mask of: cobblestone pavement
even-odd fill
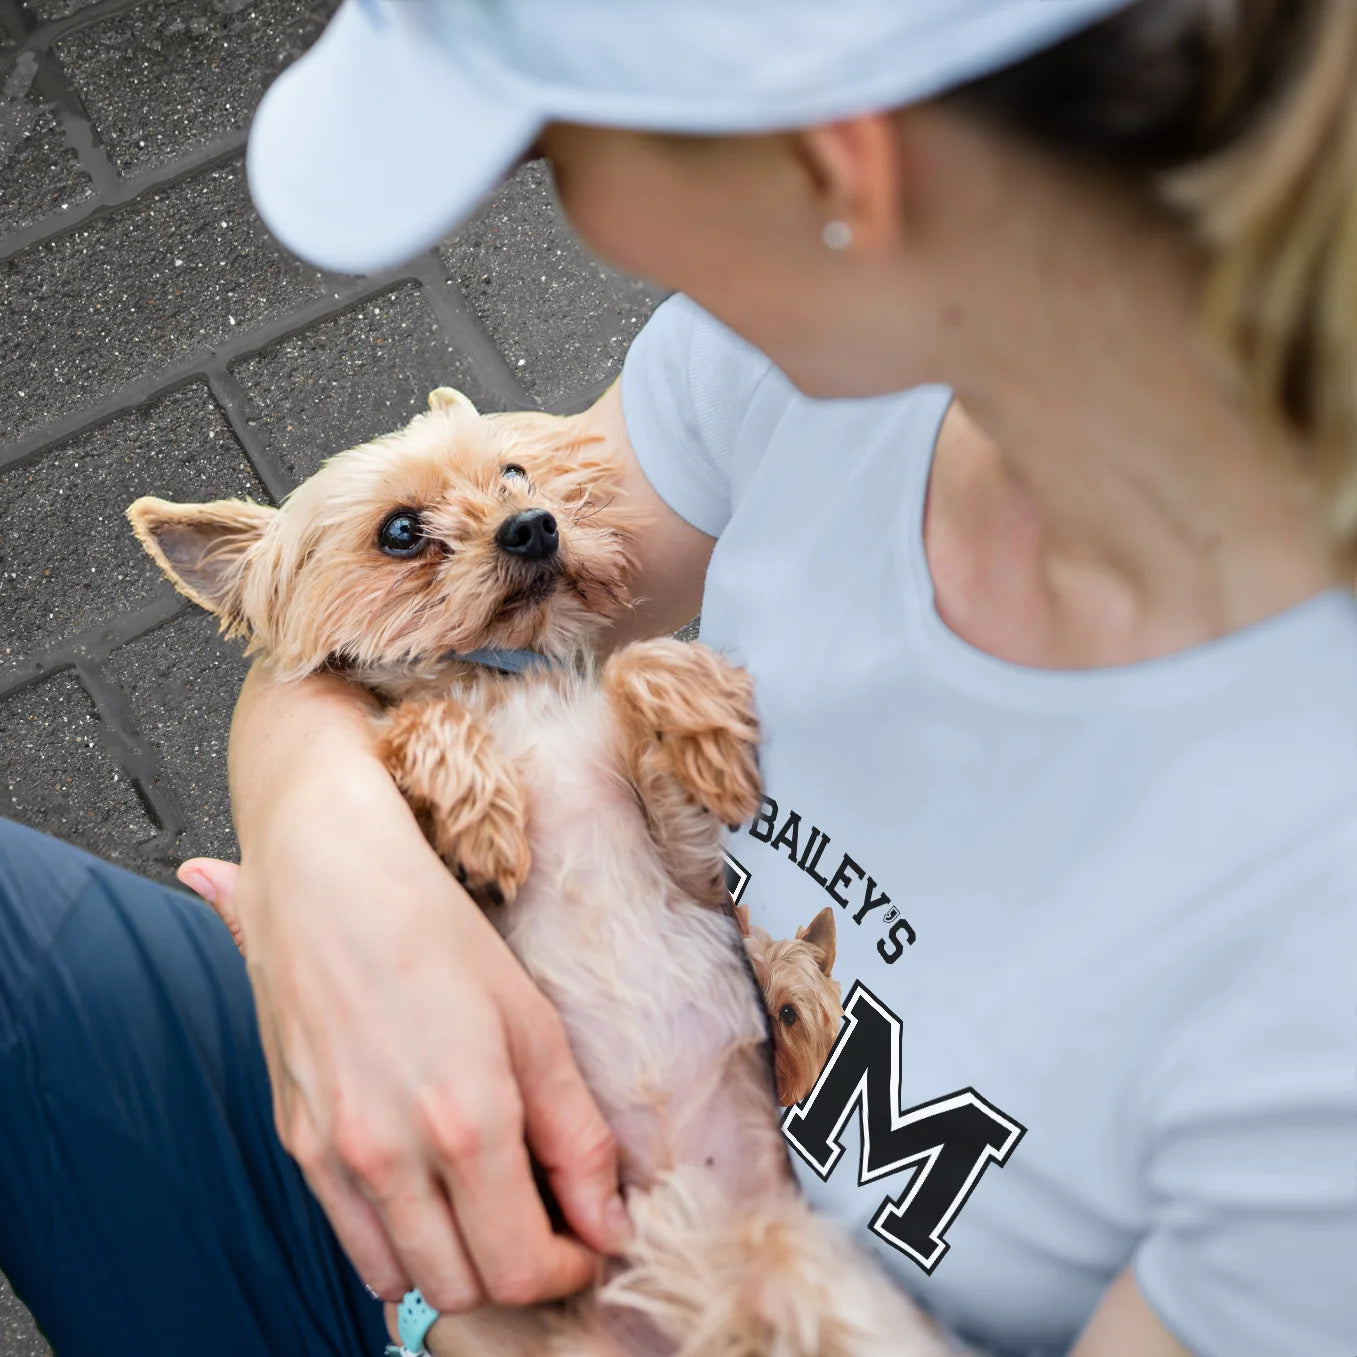
[[[250,113],[270,79],[316,38],[331,4],[317,0],[0,0],[0,811],[163,880],[186,855],[233,853],[224,771],[228,716],[245,665],[208,620],[162,584],[126,529],[122,509],[140,493],[192,499],[247,495],[275,502],[329,453],[405,422],[436,384],[459,385],[483,408],[579,409],[604,388],[659,294],[600,267],[580,250],[559,216],[544,167],[529,164],[459,234],[402,267],[369,279],[325,275],[296,262],[271,242],[249,204],[241,161]],[[0,1357],[38,1357],[48,1350],[0,1277]]]

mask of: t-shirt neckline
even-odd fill
[[[941,427],[953,399],[951,391],[938,387],[922,456],[913,459],[906,485],[903,530],[908,543],[905,587],[910,599],[919,652],[945,683],[995,703],[1069,713],[1107,708],[1176,705],[1253,676],[1274,685],[1287,671],[1292,674],[1331,654],[1335,638],[1347,637],[1349,651],[1357,647],[1357,600],[1346,590],[1334,586],[1256,623],[1181,651],[1124,665],[1064,671],[1026,666],[988,654],[956,634],[940,616],[924,541],[924,516],[929,482]]]

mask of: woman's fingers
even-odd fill
[[[554,1233],[532,1175],[529,1157],[524,1141],[521,1110],[506,1096],[502,1112],[487,1111],[455,1121],[434,1145],[443,1165],[458,1224],[488,1300],[503,1305],[526,1305],[559,1298],[582,1289],[596,1276],[597,1254],[575,1239]]]
[[[526,1144],[545,1172],[553,1192],[569,1225],[586,1244],[603,1253],[619,1253],[631,1235],[630,1221],[618,1188],[618,1161],[614,1137],[576,1065],[557,1014],[536,995],[526,1023],[519,1026],[520,1038],[512,1044],[523,1107]]]
[[[246,954],[243,930],[240,924],[235,900],[239,869],[235,863],[207,858],[195,858],[183,862],[177,872],[179,881],[208,902],[227,925],[241,953]]]
[[[309,1187],[321,1204],[342,1247],[367,1285],[386,1301],[398,1301],[414,1284],[411,1273],[402,1262],[376,1208],[367,1200],[354,1182],[334,1166],[325,1163],[312,1170],[302,1169]]]
[[[367,1190],[373,1192],[372,1204],[379,1214],[387,1236],[399,1242],[401,1264],[410,1281],[393,1295],[372,1284],[385,1299],[397,1299],[413,1286],[418,1286],[430,1305],[439,1310],[451,1312],[473,1309],[484,1302],[485,1294],[441,1185],[421,1175],[401,1173]]]

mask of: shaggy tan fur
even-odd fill
[[[473,893],[561,1017],[577,1061],[619,1143],[623,1185],[638,1228],[635,1252],[609,1262],[604,1286],[567,1304],[520,1311],[491,1308],[444,1323],[458,1352],[479,1357],[847,1357],[885,1352],[920,1357],[943,1352],[928,1326],[877,1271],[794,1194],[769,1075],[764,1017],[729,913],[717,908],[721,825],[749,817],[758,808],[757,727],[748,677],[709,650],[665,640],[629,645],[597,669],[589,641],[626,607],[631,543],[640,527],[617,501],[617,470],[601,446],[573,438],[568,423],[541,414],[479,416],[463,396],[443,389],[408,429],[338,455],[276,510],[245,504],[174,505],[142,498],[128,512],[139,538],[173,581],[286,678],[335,667],[384,697],[379,750],[439,854]],[[558,550],[526,560],[496,543],[499,526],[523,510],[548,510],[558,523]],[[450,655],[480,647],[529,647],[560,664],[509,678]],[[418,514],[421,540],[408,559],[383,554],[378,531],[395,511]]]
[[[717,905],[726,897],[721,857],[711,853],[711,820],[700,812],[707,809],[727,824],[738,824],[760,800],[757,770],[744,751],[754,747],[758,735],[750,677],[704,647],[667,639],[627,648],[609,658],[603,673],[603,686],[620,718],[626,738],[625,763],[649,816],[652,832],[679,886],[698,899]],[[724,723],[712,722],[713,709],[727,713]]]
[[[807,1096],[818,1079],[841,1026],[843,1015],[840,984],[832,976],[836,947],[836,927],[833,906],[825,906],[808,925],[798,927],[795,939],[775,940],[762,928],[750,925],[747,907],[741,906],[734,911],[764,1000],[774,1052],[778,1098],[782,1106],[791,1106]]]

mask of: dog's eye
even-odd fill
[[[779,1011],[778,1018],[786,1027],[794,1026],[798,1020],[798,1015],[796,1009],[791,1005],[784,1005]]]
[[[420,517],[417,512],[402,509],[388,516],[380,526],[377,539],[380,550],[391,557],[409,558],[421,551],[428,541],[423,535]]]
[[[505,465],[502,469],[502,476],[509,477],[527,478],[527,473],[523,467],[517,464],[510,463]]]

